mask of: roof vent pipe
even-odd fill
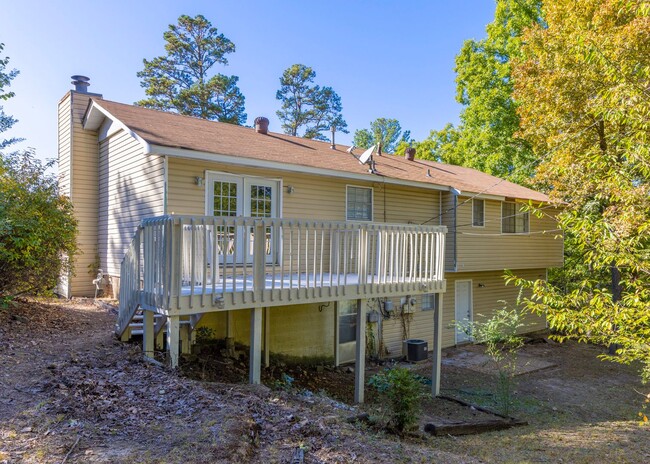
[[[255,128],[256,132],[262,134],[268,134],[269,119],[265,117],[257,117],[254,121]]]
[[[89,81],[90,81],[89,77],[88,77],[81,75],[74,75],[70,77],[73,79],[71,83],[76,86],[75,87],[75,91],[81,93],[87,93],[87,88],[90,84]]]
[[[414,161],[415,156],[416,152],[416,149],[412,147],[410,147],[405,150],[405,155],[406,159],[410,161]]]

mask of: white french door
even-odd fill
[[[206,176],[206,215],[234,217],[239,216],[269,218],[279,216],[278,196],[279,182],[267,179],[208,172]],[[222,255],[226,257],[227,262],[243,262],[245,252],[247,261],[252,257],[253,249],[253,228],[233,227],[225,227],[215,231],[215,243]],[[271,262],[275,253],[275,247],[272,227],[267,227],[265,232],[266,238],[266,256],[267,262]]]

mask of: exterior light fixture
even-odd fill
[[[196,178],[195,176],[195,184],[198,186],[202,186],[203,184],[203,178],[201,176],[197,176]]]

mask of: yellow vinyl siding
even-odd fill
[[[405,339],[419,339],[427,341],[429,350],[433,350],[434,320],[434,310],[429,310],[423,311],[421,308],[421,298],[419,295],[416,299],[416,304],[413,312],[404,315],[405,321],[404,323],[400,314],[400,298],[393,298],[394,308],[393,315],[388,319],[384,319],[381,323],[383,336],[381,340],[384,348],[384,355],[387,357],[397,357],[402,355],[402,341]]]
[[[61,101],[59,105],[58,112],[58,169],[59,191],[61,195],[70,196],[70,170],[71,164],[70,159],[71,137],[71,95],[69,92]]]
[[[454,200],[455,196],[450,192],[442,192],[442,203],[441,224],[445,225],[448,229],[445,241],[445,271],[455,271],[455,259],[456,233],[454,220],[455,212],[455,204]]]
[[[556,267],[563,265],[563,241],[554,218],[555,210],[547,209],[541,218],[529,213],[529,234],[501,234],[501,201],[485,200],[485,227],[472,227],[472,200],[463,203],[469,197],[459,197],[459,206],[457,210],[457,272],[492,270]]]
[[[70,294],[76,296],[90,296],[94,294],[95,287],[92,283],[93,276],[89,275],[89,267],[95,263],[97,254],[97,205],[98,201],[97,180],[98,158],[97,132],[85,131],[82,126],[82,121],[90,96],[72,92],[60,104],[60,117],[59,124],[60,138],[60,158],[63,162],[63,170],[70,173],[69,182],[64,176],[62,186],[68,190],[74,206],[74,213],[78,223],[78,237],[77,241],[80,252],[75,258],[75,274],[70,280]],[[67,132],[68,136],[62,135]]]
[[[59,103],[58,112],[58,175],[59,193],[70,198],[71,192],[71,121],[71,94],[67,93]],[[59,283],[58,293],[66,297],[70,297],[69,279],[69,275],[61,275]]]
[[[163,201],[164,161],[161,157],[145,155],[140,142],[124,131],[118,131],[100,142],[99,189],[99,232],[98,236],[100,263],[103,270],[111,276],[119,276],[121,262],[125,250],[130,243],[139,223],[143,218],[163,215]]]
[[[455,330],[452,326],[455,316],[455,281],[460,280],[472,280],[472,299],[473,317],[475,321],[482,320],[481,316],[490,317],[495,311],[504,307],[504,300],[511,309],[515,307],[519,291],[518,287],[511,285],[506,286],[503,277],[503,271],[494,271],[490,272],[452,273],[446,273],[447,290],[444,294],[443,310],[442,347],[454,346],[455,342]],[[524,333],[544,329],[546,325],[546,319],[528,312],[524,322],[525,326],[520,332]],[[544,279],[546,275],[546,269],[527,269],[512,271],[518,276],[528,279]],[[479,287],[480,283],[484,287]]]
[[[309,305],[295,305],[280,307],[275,307],[270,310],[270,353],[280,353],[300,357],[334,357],[334,303],[320,311],[318,303]],[[232,336],[236,342],[245,345],[250,345],[250,310],[232,311]],[[215,337],[220,338],[226,337],[226,312],[206,314],[199,323],[198,327],[206,327],[214,330]]]
[[[205,214],[205,185],[198,187],[194,181],[197,176],[204,177],[206,171],[215,171],[245,176],[255,176],[273,179],[282,179],[282,217],[345,221],[346,217],[346,185],[354,185],[373,188],[373,214],[374,222],[402,223],[422,223],[437,215],[439,210],[439,193],[433,191],[384,184],[378,181],[374,183],[343,180],[313,175],[280,172],[261,169],[243,168],[199,161],[169,158],[169,169],[168,212],[176,214],[201,215]],[[288,195],[286,187],[290,185],[294,188],[294,192]]]

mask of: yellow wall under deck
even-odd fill
[[[335,304],[333,303],[319,311],[320,304],[297,305],[270,308],[270,352],[300,357],[334,357],[334,334]],[[232,335],[236,342],[246,345],[250,344],[250,310],[232,311],[231,319]],[[227,316],[225,312],[205,314],[197,327],[207,327],[214,330],[216,338],[226,338]]]
[[[275,307],[270,309],[270,352],[300,357],[334,357],[335,303],[329,305],[319,310],[322,305],[316,304]],[[489,317],[497,310],[503,308],[502,300],[507,302],[508,307],[515,307],[519,289],[511,285],[506,286],[503,279],[503,271],[456,273],[446,273],[447,292],[443,294],[443,312],[442,347],[455,346],[455,330],[452,324],[455,317],[455,281],[460,280],[472,280],[472,299],[474,320],[481,320],[481,315]],[[397,357],[402,355],[403,326],[402,319],[399,315],[400,297],[392,299],[394,306],[393,316],[381,322],[382,332],[379,338],[377,331],[377,323],[373,323],[377,343],[381,342],[386,357]],[[421,297],[417,296],[414,311],[407,316],[409,320],[407,338],[426,340],[429,345],[429,350],[433,349],[434,321],[434,310],[421,310]],[[234,340],[247,346],[250,342],[250,310],[232,311],[232,335]],[[199,323],[199,327],[209,327],[215,331],[214,335],[218,338],[226,338],[226,312],[206,314]],[[522,332],[531,332],[546,328],[545,318],[531,314],[527,314]],[[516,275],[530,279],[545,278],[546,271],[542,269],[514,271]],[[376,302],[371,305],[373,309],[377,308]]]

